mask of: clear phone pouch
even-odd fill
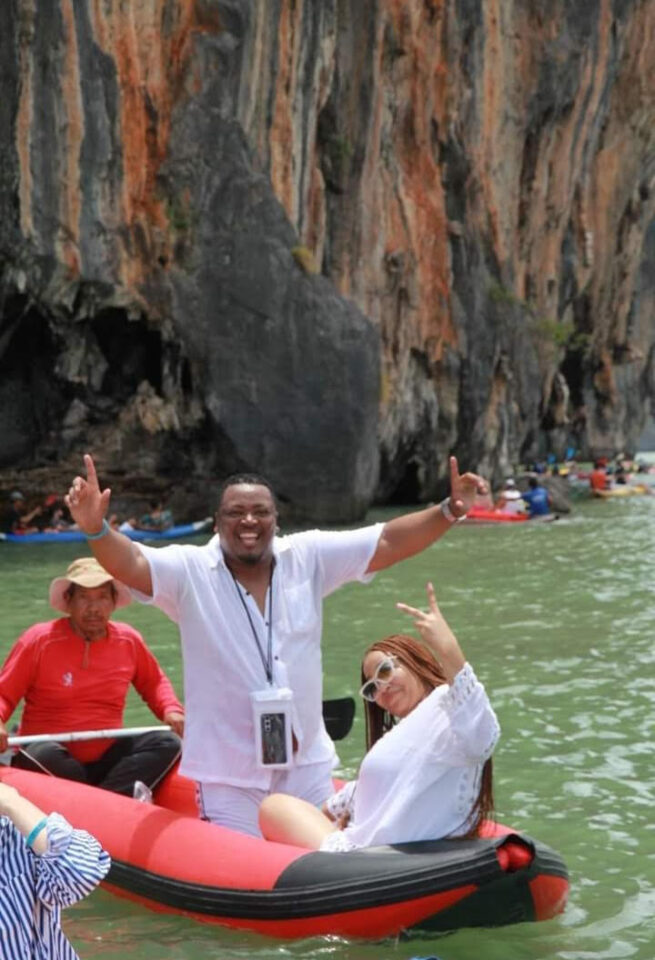
[[[268,769],[287,769],[291,767],[293,758],[292,745],[292,712],[293,692],[288,688],[270,687],[264,690],[251,692],[256,753],[258,766]]]

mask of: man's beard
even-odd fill
[[[262,560],[263,554],[256,555],[250,554],[238,556],[237,557],[238,560],[245,565],[251,566],[255,566]]]

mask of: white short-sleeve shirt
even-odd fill
[[[158,605],[179,626],[183,653],[186,721],[181,773],[202,782],[268,789],[273,773],[256,765],[250,691],[266,689],[266,672],[243,604],[245,602],[265,655],[268,636],[269,596],[267,594],[264,617],[253,599],[234,579],[225,563],[217,535],[204,547],[178,544],[157,548],[138,544],[150,564],[153,592],[151,599],[135,591],[136,599]],[[275,567],[272,582],[273,681],[279,686],[290,686],[294,695],[293,730],[299,745],[294,757],[297,766],[336,760],[334,745],[326,733],[322,717],[322,667],[321,663],[322,599],[347,581],[368,581],[367,569],[377,547],[383,524],[379,524],[350,531],[308,531],[274,539]]]

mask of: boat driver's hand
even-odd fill
[[[179,737],[183,737],[185,718],[184,714],[177,711],[170,711],[164,715],[163,719],[164,723],[168,724],[171,728]]]

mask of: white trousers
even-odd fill
[[[232,786],[216,783],[198,783],[198,805],[203,819],[245,834],[261,837],[258,821],[259,806],[265,797],[273,793],[287,793],[303,799],[316,806],[320,806],[334,791],[332,780],[332,761],[321,763],[294,767],[288,770],[273,771],[270,790]]]

